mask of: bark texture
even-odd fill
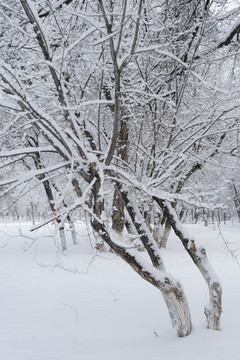
[[[96,221],[92,223],[93,228],[99,233],[105,243],[106,243],[127,263],[144,279],[160,290],[161,293],[168,309],[169,315],[173,326],[176,330],[179,337],[183,337],[189,335],[192,329],[191,318],[187,301],[183,290],[180,283],[169,274],[152,267],[152,271],[146,264],[139,261],[139,256],[137,256],[135,251],[119,244],[113,241],[111,236],[107,230],[104,224]]]
[[[127,263],[144,279],[160,290],[167,307],[172,324],[176,330],[179,337],[183,337],[190,334],[192,328],[190,312],[185,295],[180,283],[169,274],[165,272],[165,268],[158,249],[151,234],[144,223],[141,218],[141,214],[137,212],[128,196],[128,194],[122,190],[120,185],[116,183],[121,199],[124,203],[134,225],[148,253],[153,265],[147,262],[139,256],[138,252],[134,249],[126,247],[126,245],[122,245],[121,239],[115,231],[102,221],[104,209],[103,201],[99,194],[101,182],[99,176],[93,190],[93,198],[94,206],[97,211],[98,216],[95,216],[92,222],[92,226],[94,230],[108,246]],[[92,170],[94,174],[94,166]]]
[[[113,201],[112,221],[112,228],[119,234],[121,234],[123,231],[125,223],[124,206],[124,202],[123,202],[121,194],[117,186],[115,185]]]
[[[210,301],[205,307],[204,312],[206,316],[207,326],[210,329],[216,330],[220,330],[220,321],[222,310],[222,288],[220,283],[216,275],[209,262],[204,248],[197,248],[194,240],[189,238],[184,232],[179,225],[176,213],[172,207],[171,204],[158,198],[154,197],[155,201],[157,202],[168,218],[175,233],[181,241],[185,249],[188,253],[200,271],[208,286],[209,291],[209,295]]]

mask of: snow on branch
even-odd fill
[[[72,3],[74,1],[72,0],[58,0],[53,4],[51,4],[51,9],[48,11],[42,12],[42,10],[41,9],[38,13],[39,18],[43,18],[48,16],[54,12],[60,10],[64,5],[68,5]]]
[[[234,36],[240,33],[240,21],[239,19],[224,37],[220,42],[217,47],[217,49],[221,48],[225,46],[228,46],[231,42],[233,40]]]
[[[46,35],[46,31],[42,22],[40,18],[39,17],[34,5],[31,0],[20,0],[26,14],[30,22],[34,25],[34,29],[36,33],[39,43],[43,50],[46,59],[51,58],[50,50],[51,48]]]
[[[89,192],[91,191],[93,186],[97,179],[93,179],[91,183],[87,186],[83,193],[81,197],[76,199],[74,203],[70,206],[63,209],[63,211],[51,217],[43,222],[32,227],[31,230],[32,231],[36,230],[42,227],[58,218],[61,219],[57,226],[60,227],[62,226],[69,215],[70,213],[79,207],[81,207],[87,211],[93,216],[95,216],[95,214],[90,210],[88,206],[87,207],[85,206]]]
[[[31,170],[25,174],[22,175],[17,177],[10,178],[0,181],[0,186],[3,186],[15,183],[17,183],[17,186],[22,184],[26,182],[43,174],[44,174],[58,170],[62,168],[66,167],[72,163],[69,162],[62,162],[55,165],[50,166],[43,169],[37,170]]]
[[[19,112],[23,110],[17,105],[17,104],[9,102],[10,101],[7,101],[0,97],[0,108],[1,108],[9,110],[13,110],[15,112]]]
[[[74,106],[63,107],[63,110],[78,110],[82,107],[92,105],[114,105],[114,101],[112,100],[108,100],[102,99],[104,100],[98,99],[94,100],[92,100],[80,101],[80,103]]]
[[[52,142],[50,143],[57,148],[60,149],[65,158],[68,159],[71,153],[68,141],[64,133],[56,121],[51,117],[45,113],[43,109],[39,107],[25,90],[24,86],[21,81],[14,72],[14,69],[3,61],[0,61],[0,75],[3,79],[9,86],[12,92],[16,94],[18,98],[17,100],[24,110],[29,110],[32,117],[39,121],[37,126],[43,130],[48,136],[48,140]]]
[[[4,169],[3,168],[13,164],[22,160],[26,158],[25,157],[28,155],[24,155],[22,156],[17,156],[16,158],[9,160],[6,161],[2,163],[0,163],[0,169]]]
[[[0,154],[0,158],[14,156],[30,154],[38,153],[49,152],[58,153],[51,147],[38,147],[34,148],[30,147],[25,147],[27,148],[23,148],[7,151],[1,151]]]
[[[61,60],[67,56],[78,44],[90,35],[97,30],[95,27],[91,27],[90,29],[86,31],[79,37],[70,45],[65,49],[64,50],[64,54],[60,56],[56,57],[54,57],[54,61]]]

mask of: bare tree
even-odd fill
[[[210,304],[204,308],[208,327],[217,331],[220,327],[222,288],[208,261],[205,249],[198,249],[194,240],[184,234],[179,221],[184,204],[193,207],[199,197],[191,188],[196,174],[201,173],[212,160],[217,167],[221,152],[230,136],[238,131],[238,110],[240,105],[237,93],[224,92],[225,79],[218,76],[218,66],[231,56],[225,56],[225,48],[231,46],[239,31],[238,27],[231,28],[225,41],[217,41],[216,33],[224,19],[235,18],[240,14],[237,9],[229,14],[222,7],[222,18],[214,14],[215,1],[190,1],[163,2],[143,0],[115,2],[111,0],[89,2],[73,0],[60,2],[24,0],[14,1],[0,3],[0,10],[4,20],[0,65],[1,109],[9,113],[10,120],[1,130],[1,139],[12,139],[9,144],[3,141],[1,167],[7,169],[13,164],[35,158],[35,167],[1,179],[2,196],[34,179],[44,186],[54,214],[51,218],[58,219],[60,228],[78,207],[88,213],[92,228],[99,238],[121,257],[144,279],[160,290],[167,306],[170,317],[179,336],[189,335],[192,327],[189,309],[182,286],[173,276],[166,272],[158,245],[158,240],[153,237],[150,214],[153,210],[164,218],[168,229],[170,225],[206,281],[209,289]],[[39,133],[39,142],[32,147],[20,142],[13,146],[14,136],[31,131]],[[62,195],[61,207],[57,207],[52,200],[53,187],[57,188],[62,180],[68,189],[68,200]],[[144,260],[136,250],[140,241],[148,255],[148,261]],[[136,248],[132,241],[132,230],[138,241]],[[10,25],[14,16],[17,26]],[[214,46],[209,50],[210,37]],[[203,195],[200,206],[205,207]]]

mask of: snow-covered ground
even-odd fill
[[[173,234],[171,236],[168,249],[162,251],[168,272],[179,278],[184,286],[191,309],[193,328],[192,334],[185,338],[178,338],[172,329],[166,308],[158,290],[143,280],[126,264],[114,254],[105,254],[94,256],[84,224],[78,224],[78,245],[74,246],[69,242],[69,249],[65,255],[57,251],[49,227],[30,234],[30,224],[0,224],[0,359],[9,360],[150,360],[239,360],[240,356],[239,336],[240,332],[240,267],[228,253],[218,229],[201,225],[190,225],[186,226],[188,232],[194,235],[197,241],[205,246],[212,264],[223,284],[223,303],[222,330],[218,332],[205,329],[203,309],[208,300],[207,288],[200,274]],[[226,225],[221,227],[222,233],[231,250],[236,250],[235,255],[240,254],[240,227],[236,225]],[[26,237],[33,237],[35,242]]]

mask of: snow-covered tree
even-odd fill
[[[7,171],[1,177],[2,195],[14,189],[21,188],[33,179],[45,187],[53,214],[49,220],[56,219],[60,228],[78,207],[87,212],[96,236],[113,250],[141,276],[160,290],[166,303],[173,325],[180,337],[191,333],[191,320],[187,302],[181,284],[165,270],[158,243],[152,232],[149,214],[155,218],[155,228],[160,227],[161,216],[165,218],[202,274],[209,288],[210,301],[205,310],[208,328],[219,330],[220,326],[222,289],[218,279],[208,261],[205,249],[197,248],[194,239],[185,234],[178,217],[184,204],[195,206],[197,198],[204,202],[205,198],[194,193],[193,175],[202,171],[212,160],[216,166],[222,150],[238,130],[239,93],[228,81],[226,66],[238,50],[239,8],[228,11],[219,1],[191,1],[105,0],[91,1],[65,0],[57,1],[11,0],[0,4],[1,23],[0,106],[8,116],[1,129],[1,168],[9,169],[23,160],[29,171],[22,164],[16,173]],[[148,262],[137,251],[139,241],[149,256]],[[54,202],[51,188],[60,189],[60,201]]]

